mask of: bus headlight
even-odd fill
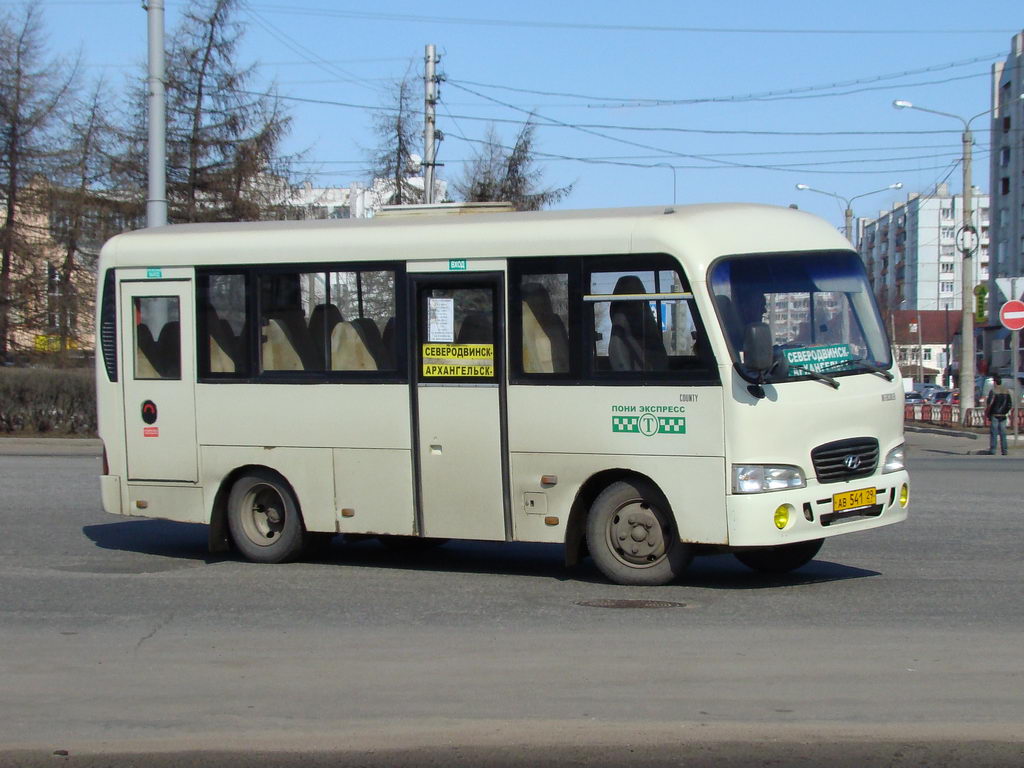
[[[905,445],[902,444],[889,451],[885,458],[882,469],[882,473],[888,473],[905,470]]]
[[[807,484],[800,468],[795,466],[751,465],[732,465],[732,478],[733,492],[739,494],[764,492],[797,488],[802,488]]]

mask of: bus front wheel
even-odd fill
[[[272,563],[284,562],[295,558],[302,551],[305,534],[297,503],[292,492],[280,478],[271,472],[255,470],[235,481],[229,496],[228,505],[228,521],[233,541],[240,552],[248,559],[255,562]]]
[[[744,565],[756,571],[775,574],[783,574],[797,569],[808,563],[817,555],[823,544],[823,539],[813,540],[782,545],[734,552],[735,557]]]
[[[670,583],[686,569],[692,557],[692,549],[680,540],[666,499],[650,482],[636,478],[614,482],[599,494],[592,505],[587,519],[586,538],[588,548],[599,570],[613,582],[625,585],[655,586]]]

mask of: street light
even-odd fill
[[[837,199],[843,202],[845,210],[844,227],[844,233],[847,239],[852,243],[852,220],[853,216],[852,205],[853,201],[860,198],[890,190],[897,190],[903,187],[902,182],[896,182],[883,188],[846,198],[835,193],[817,189],[805,184],[796,184],[796,189],[800,191],[810,191],[829,196]]]
[[[963,214],[961,249],[962,257],[962,303],[960,381],[961,422],[966,423],[969,409],[974,407],[975,381],[975,359],[973,314],[972,310],[974,285],[973,256],[978,240],[973,223],[973,211],[971,170],[973,137],[969,125],[976,119],[992,112],[996,107],[992,107],[966,119],[956,114],[920,107],[907,100],[895,100],[891,103],[895,109],[910,109],[956,119],[963,125],[962,140]],[[1024,101],[1024,92],[1020,98]]]

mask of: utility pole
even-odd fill
[[[423,163],[424,183],[424,203],[429,204],[434,203],[434,187],[436,162],[435,151],[437,89],[436,65],[438,61],[434,44],[428,44],[425,48],[425,73],[424,77],[425,93],[424,126],[424,159]]]
[[[973,254],[978,238],[973,237],[972,184],[972,150],[973,136],[966,121],[962,137],[963,192],[962,255],[962,306],[960,396],[962,423],[967,425],[969,412],[975,405],[975,352],[973,303],[974,299],[973,288],[974,283]]]
[[[147,228],[167,225],[166,173],[166,143],[164,41],[164,0],[148,0],[142,4],[148,15],[148,165]]]

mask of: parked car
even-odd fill
[[[925,397],[919,392],[915,391],[905,392],[905,404],[912,405],[921,404],[925,403]]]
[[[927,399],[928,402],[934,404],[942,404],[946,402],[946,398],[950,395],[950,390],[940,389],[936,389],[930,393]]]

